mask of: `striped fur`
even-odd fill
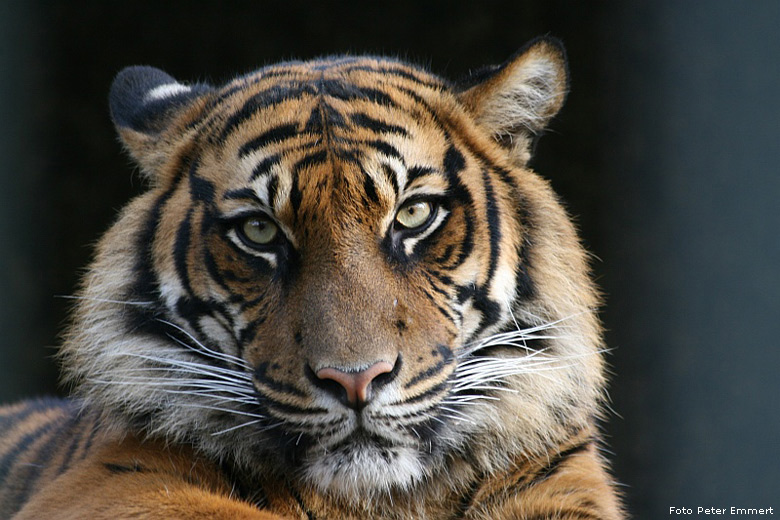
[[[5,409],[1,425],[9,433],[2,449],[3,507],[31,518],[59,511],[62,517],[135,515],[270,518],[561,518],[623,518],[598,450],[596,429],[604,383],[600,326],[594,313],[599,301],[571,223],[547,184],[527,168],[531,142],[562,105],[568,83],[562,48],[552,40],[536,40],[502,66],[483,70],[458,87],[421,69],[390,59],[342,57],[269,66],[219,87],[182,84],[156,68],[136,67],[121,72],[111,89],[111,111],[120,136],[150,184],[148,192],[130,203],[101,241],[78,298],[73,323],[60,353],[66,381],[74,387],[74,402],[30,403]],[[67,510],[61,500],[75,493],[85,498]]]

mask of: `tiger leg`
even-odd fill
[[[262,511],[248,503],[232,497],[230,486],[221,476],[218,470],[186,449],[168,447],[156,442],[142,442],[128,437],[121,441],[109,442],[98,447],[93,454],[81,461],[37,492],[14,518],[21,520],[30,519],[106,519],[129,518],[281,520],[281,517]]]

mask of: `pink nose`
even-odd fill
[[[370,399],[371,383],[380,375],[392,372],[394,366],[388,362],[380,361],[363,370],[352,372],[347,372],[331,367],[321,369],[316,372],[316,376],[321,380],[332,380],[339,384],[346,392],[346,397],[350,406],[362,406]]]

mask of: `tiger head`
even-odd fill
[[[253,475],[277,475],[344,497],[411,489],[433,479],[464,479],[505,466],[520,456],[541,452],[592,422],[603,387],[600,329],[594,310],[598,303],[584,254],[570,222],[547,183],[527,168],[532,142],[562,105],[568,84],[564,54],[557,41],[536,40],[504,64],[478,72],[458,86],[400,61],[370,57],[339,57],[269,66],[216,88],[203,84],[182,84],[158,69],[134,66],[119,73],[110,93],[111,113],[122,141],[151,187],[129,205],[102,240],[84,282],[72,327],[61,352],[66,377],[87,405],[101,409],[111,424],[195,445],[205,453]]]

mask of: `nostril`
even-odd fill
[[[372,388],[375,389],[379,388],[393,381],[397,376],[400,370],[401,366],[401,355],[399,354],[394,365],[392,366],[392,370],[377,375],[372,382]]]
[[[315,373],[316,379],[315,384],[332,395],[336,396],[350,406],[357,408],[361,407],[367,403],[371,397],[372,384],[379,385],[387,383],[389,377],[396,367],[389,362],[381,361],[361,370],[350,371],[332,367],[321,368]]]
[[[325,378],[325,379],[317,377],[317,386],[319,387],[329,394],[335,397],[340,401],[346,403],[350,401],[348,392],[344,386],[343,386],[335,380]]]

